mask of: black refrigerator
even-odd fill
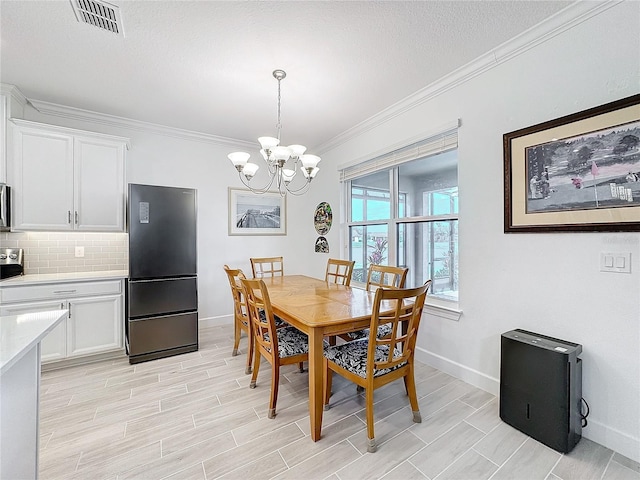
[[[197,209],[197,193],[195,189],[135,184],[129,184],[127,210],[127,219],[129,239],[129,273],[126,292],[126,318],[125,333],[127,353],[131,364],[198,350],[197,273],[197,233],[196,229]]]

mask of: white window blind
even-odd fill
[[[454,124],[450,124],[444,127],[437,133],[432,134],[420,140],[375,157],[375,158],[363,160],[340,168],[340,181],[346,181],[382,170],[391,168],[402,163],[443,152],[457,148],[458,142],[458,132],[459,120]]]

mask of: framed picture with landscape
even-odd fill
[[[525,232],[586,231],[640,231],[640,94],[509,133],[503,135],[504,165],[504,233]]]
[[[267,192],[263,194],[255,194],[249,190],[229,188],[229,235],[286,235],[286,197],[281,196],[278,192]]]

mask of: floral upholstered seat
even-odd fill
[[[370,331],[368,327],[364,329],[347,333],[346,335],[349,340],[356,340],[366,338],[368,338]],[[383,338],[389,336],[391,333],[391,326],[388,324],[378,326],[377,334],[378,338]]]
[[[368,339],[361,339],[350,342],[325,348],[324,356],[339,366],[363,378],[366,378],[367,360],[369,342]],[[389,352],[389,345],[380,345],[376,347],[374,355],[374,362],[381,362],[387,359]],[[388,368],[378,370],[374,368],[374,377],[384,375],[405,365],[406,361]],[[395,347],[393,359],[402,358],[402,351]]]
[[[291,326],[286,326],[281,328],[276,329],[278,341],[278,353],[280,358],[284,358],[302,354],[308,354],[309,348],[307,335]],[[265,339],[269,342],[269,334],[265,333]]]

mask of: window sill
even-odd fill
[[[462,310],[437,304],[430,303],[424,305],[424,311],[429,314],[442,318],[453,321],[459,321],[462,314]]]

